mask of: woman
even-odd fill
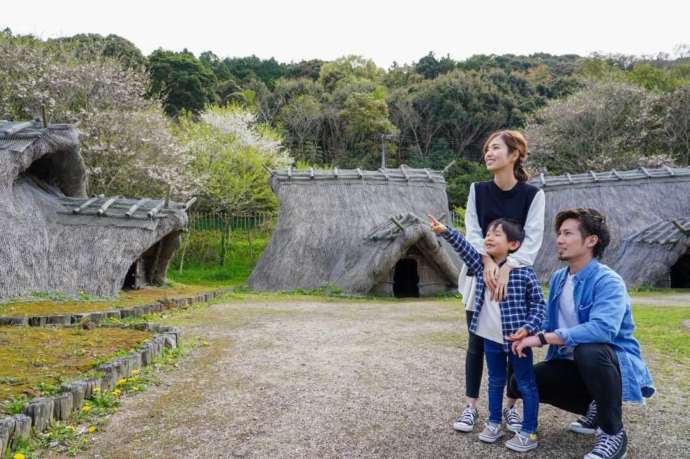
[[[482,254],[484,265],[483,276],[485,284],[490,290],[493,299],[501,301],[505,298],[509,275],[513,268],[532,266],[542,243],[544,228],[544,214],[545,200],[543,191],[526,183],[529,177],[525,170],[525,162],[527,158],[527,141],[519,131],[503,130],[490,134],[483,147],[483,158],[487,168],[493,174],[493,180],[480,182],[471,184],[465,215],[466,238],[474,248]],[[469,327],[474,310],[475,278],[463,265],[458,284],[465,305],[469,337],[465,363],[466,405],[462,413],[453,424],[454,429],[463,432],[472,432],[478,417],[477,404],[483,370],[484,344],[482,338],[469,331]],[[514,219],[524,227],[525,239],[519,250],[509,256],[503,266],[499,266],[485,253],[484,240],[489,223],[498,218]],[[507,428],[516,432],[520,430],[520,419],[514,407],[515,399],[508,399],[504,413]]]

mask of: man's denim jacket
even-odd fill
[[[623,280],[615,271],[593,259],[589,264],[574,276],[574,300],[577,310],[579,325],[569,328],[558,328],[559,299],[565,283],[568,272],[568,267],[556,271],[551,277],[545,331],[554,332],[564,340],[566,346],[575,346],[586,343],[608,343],[616,350],[621,372],[623,401],[643,403],[643,397],[651,397],[655,391],[650,373],[643,362],[638,341],[633,336],[635,326],[633,321],[629,297]],[[546,360],[558,358],[560,346],[550,345]]]

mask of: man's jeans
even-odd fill
[[[523,416],[522,431],[526,433],[535,433],[537,429],[539,398],[533,368],[533,357],[531,349],[524,350],[527,357],[520,358],[513,354],[504,352],[503,345],[484,339],[484,347],[489,377],[488,392],[490,421],[497,424],[502,423],[502,403],[507,377],[507,362],[510,361],[514,374],[512,380],[515,380],[523,401]]]
[[[591,401],[595,400],[597,404],[597,423],[606,434],[616,434],[623,428],[622,417],[622,391],[621,374],[616,353],[610,345],[599,343],[589,343],[576,346],[574,352],[574,360],[562,359],[554,359],[538,363],[534,369],[540,400],[566,411],[584,415]],[[514,377],[509,384],[508,397],[519,398],[522,391]]]

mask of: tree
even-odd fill
[[[99,34],[78,34],[73,36],[50,40],[46,43],[53,43],[66,46],[73,51],[78,60],[85,61],[97,59],[101,57],[111,58],[121,63],[127,68],[140,69],[145,65],[146,59],[138,48],[133,43],[126,39],[117,35],[110,34],[105,37]]]
[[[291,142],[293,155],[299,160],[309,162],[313,164],[319,163],[321,158],[317,158],[317,151],[316,146],[322,121],[321,105],[317,99],[310,95],[306,94],[293,98],[285,105],[282,108],[278,118],[286,128],[287,138],[292,140]]]
[[[145,99],[143,95],[148,84],[148,75],[141,69],[125,68],[119,60],[102,56],[89,55],[77,61],[69,47],[43,43],[39,39],[13,38],[0,39],[0,60],[4,63],[0,70],[0,119],[24,120],[36,117],[44,106],[49,122],[74,123],[80,132],[81,152],[87,167],[89,193],[134,196],[165,196],[170,188],[177,197],[183,197],[193,193],[195,183],[186,167],[188,160],[171,135],[170,122],[165,116],[158,100]]]
[[[292,159],[282,147],[280,137],[266,125],[256,124],[255,117],[252,113],[237,105],[225,107],[210,107],[200,115],[200,121],[196,122],[189,116],[180,116],[177,136],[187,152],[193,159],[190,167],[200,179],[200,195],[205,199],[201,204],[211,209],[238,213],[275,210],[277,204],[276,199],[269,186],[267,168],[284,168],[292,164]]]
[[[414,67],[416,72],[421,75],[426,79],[433,79],[442,74],[447,73],[456,68],[455,62],[447,55],[439,60],[436,59],[433,52],[430,52],[417,62]]]
[[[678,162],[685,165],[690,165],[690,85],[686,85],[679,88],[672,93],[662,97],[661,101],[664,108],[661,122],[666,142],[670,150]]]
[[[214,73],[191,53],[185,50],[179,53],[158,49],[149,56],[148,69],[151,79],[149,95],[162,98],[165,110],[168,115],[173,117],[177,116],[183,111],[188,111],[196,115],[208,104],[214,103],[216,99],[215,91],[216,79]]]
[[[584,89],[564,99],[552,101],[535,115],[535,120],[526,131],[530,144],[530,163],[532,167],[552,174],[585,172],[589,170],[598,171],[636,167],[650,155],[656,152],[644,134],[655,124],[654,119],[640,117],[645,112],[648,96],[644,89],[625,83],[614,81],[603,82],[589,81]]]

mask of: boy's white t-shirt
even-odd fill
[[[502,332],[502,326],[500,310],[500,306],[498,302],[491,299],[488,288],[484,296],[484,301],[477,322],[477,328],[475,334],[489,340],[503,345],[504,340]]]

